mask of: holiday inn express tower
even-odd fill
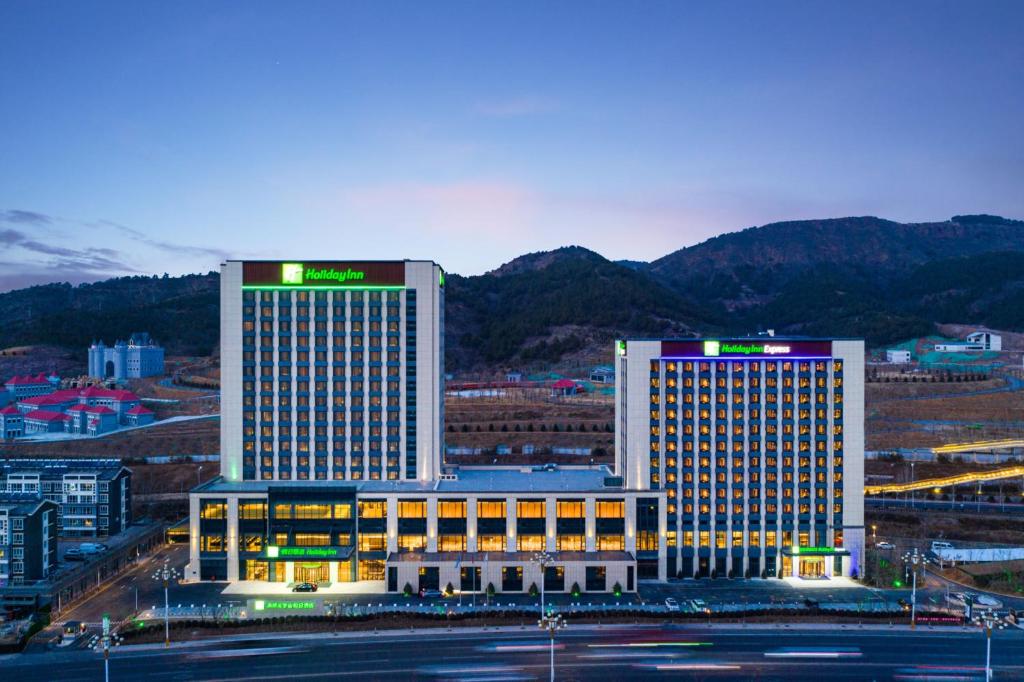
[[[405,261],[362,262],[228,261],[221,267],[221,474],[226,481],[281,481],[432,480],[439,470],[443,416],[443,271],[433,261]]]
[[[765,337],[731,339],[631,340],[616,343],[616,471],[630,490],[663,490],[667,492],[669,575],[735,577],[779,576],[811,578],[858,575],[863,571],[864,340]]]

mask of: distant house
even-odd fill
[[[895,349],[886,350],[886,362],[893,364],[908,364],[911,360],[911,354],[909,350]]]
[[[569,396],[577,394],[577,386],[575,382],[569,379],[563,378],[554,382],[552,386],[552,395],[559,396]]]
[[[62,412],[57,412],[49,410],[37,409],[24,415],[24,433],[27,435],[37,433],[46,433],[63,432],[65,429],[65,424],[70,418]]]
[[[593,367],[590,373],[590,381],[594,383],[600,383],[605,384],[610,383],[614,383],[615,379],[615,371],[612,366],[604,365]]]
[[[518,383],[522,382],[523,378],[523,373],[516,371],[510,371],[506,373],[506,382],[511,383]]]
[[[129,426],[139,426],[151,423],[155,420],[155,415],[153,411],[140,405],[136,405],[130,409],[125,413],[126,417],[126,424]]]
[[[957,343],[935,344],[934,350],[940,352],[968,352],[1001,351],[1001,336],[987,331],[978,331],[967,335],[965,342]]]
[[[8,406],[0,409],[0,438],[8,439],[21,437],[24,433],[24,415],[13,405]]]
[[[35,376],[15,376],[8,380],[4,385],[5,389],[17,400],[24,398],[48,394],[53,392],[55,387],[52,381],[45,374],[41,373]]]

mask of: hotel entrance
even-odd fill
[[[330,579],[329,562],[296,562],[294,568],[294,582],[327,583]]]
[[[825,557],[801,557],[799,561],[799,577],[810,579],[821,578],[826,576],[825,569]]]

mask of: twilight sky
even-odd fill
[[[477,275],[525,252],[579,243],[612,258],[651,259],[726,231],[786,219],[872,214],[903,221],[943,220],[957,213],[987,212],[1024,219],[1024,2],[602,2],[149,2],[6,0],[0,4],[0,291],[48,281],[89,281],[119,274],[174,274],[214,269],[222,258],[434,259],[450,271]]]

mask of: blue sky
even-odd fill
[[[609,257],[649,260],[720,233],[784,219],[877,215],[903,221],[943,220],[957,213],[989,212],[1024,219],[1024,2],[509,2],[53,2],[5,0],[0,15],[0,290],[55,280],[85,281],[122,273],[171,274],[212,270],[224,258],[430,258],[463,275],[482,273],[521,253],[580,243]]]

